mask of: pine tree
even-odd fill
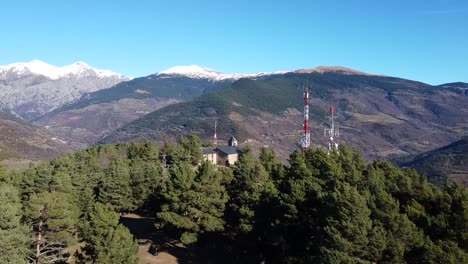
[[[107,204],[111,204],[115,211],[122,212],[127,212],[136,209],[132,201],[132,190],[130,186],[130,173],[129,166],[124,160],[114,159],[106,170],[105,175],[103,180],[98,187],[98,194],[97,199],[100,203]]]
[[[162,174],[162,167],[159,160],[153,161],[145,161],[142,159],[133,159],[130,168],[130,185],[132,192],[132,200],[134,208],[140,208],[153,195],[157,188],[161,186],[163,181]]]
[[[222,175],[216,171],[213,165],[205,161],[201,165],[197,173],[194,171],[191,165],[187,164],[176,165],[170,169],[170,177],[167,183],[166,191],[163,195],[165,199],[160,211],[157,215],[157,227],[161,228],[167,225],[175,227],[181,234],[180,239],[184,244],[188,244],[196,242],[199,234],[207,232],[222,231],[224,227],[224,223],[222,219],[226,202],[228,198],[225,190],[221,183],[223,179]]]
[[[330,263],[330,256],[346,259],[361,259],[363,263],[366,253],[369,242],[368,238],[372,227],[372,223],[370,217],[371,213],[366,204],[365,198],[361,196],[355,188],[345,183],[337,183],[336,188],[333,192],[328,192],[323,199],[324,205],[320,213],[322,222],[320,226],[324,229],[319,235],[323,242],[320,248],[321,252],[321,257],[325,263]]]
[[[76,230],[76,225],[78,221],[79,211],[78,207],[73,203],[73,199],[70,198],[70,194],[59,192],[42,192],[40,193],[31,195],[30,199],[26,202],[25,217],[28,223],[30,223],[36,233],[34,245],[34,258],[36,262],[47,263],[53,263],[56,261],[62,261],[69,258],[61,253],[65,247],[74,241],[74,234]]]
[[[0,183],[0,259],[0,263],[11,264],[16,264],[27,263],[27,245],[28,241],[27,234],[27,230],[24,226],[20,225],[21,211],[21,206],[18,191],[12,186],[4,183]]]
[[[180,158],[182,161],[191,163],[192,165],[196,165],[201,161],[202,157],[202,147],[201,142],[199,137],[195,135],[191,135],[187,137],[182,136],[179,141],[179,143],[182,149],[181,148]]]
[[[115,213],[110,205],[105,205],[98,203],[96,203],[93,211],[89,216],[89,221],[84,225],[80,226],[80,233],[84,234],[83,240],[86,244],[82,250],[84,254],[78,255],[79,262],[91,261],[94,263],[125,263],[127,264],[138,263],[138,259],[137,255],[138,249],[136,242],[126,227],[119,223],[119,217],[117,213]]]
[[[254,157],[250,148],[245,147],[239,158],[236,168],[234,170],[234,178],[229,188],[230,203],[229,204],[230,210],[229,220],[232,226],[234,226],[237,232],[244,233],[249,233],[254,227],[256,220],[256,211],[259,205],[262,200],[276,195],[277,191],[270,176],[265,170],[263,166]]]
[[[261,148],[259,158],[259,160],[262,165],[273,180],[277,182],[281,180],[283,177],[285,172],[283,166],[279,160],[276,157],[275,151],[273,149],[265,148]]]

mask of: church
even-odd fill
[[[232,136],[228,141],[228,146],[220,146],[213,148],[203,148],[203,157],[205,160],[209,160],[212,164],[220,166],[230,166],[234,165],[237,161],[240,154],[242,150],[238,145],[237,139]]]

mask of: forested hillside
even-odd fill
[[[39,259],[41,263],[62,263],[73,258],[80,263],[137,263],[137,243],[128,229],[119,222],[119,213],[137,212],[155,216],[154,225],[163,233],[182,242],[192,254],[194,261],[200,259],[199,250],[208,248],[219,257],[203,255],[203,263],[258,263],[264,259],[267,263],[468,263],[468,190],[460,185],[452,183],[440,188],[429,183],[412,169],[402,170],[388,162],[378,161],[370,163],[364,161],[359,151],[341,145],[339,152],[326,153],[323,149],[311,149],[304,154],[296,150],[290,156],[288,165],[284,166],[276,159],[275,150],[263,148],[258,159],[254,156],[249,147],[245,147],[237,163],[231,168],[217,168],[209,163],[201,161],[201,142],[195,135],[180,139],[179,144],[166,144],[158,148],[149,142],[103,145],[67,155],[22,171],[0,174],[0,263],[25,263]],[[76,245],[81,241],[79,253],[70,256],[70,246]]]
[[[412,161],[403,164],[403,166],[415,168],[420,173],[428,178],[430,182],[441,186],[449,182],[454,181],[468,187],[468,136],[458,141],[452,143],[446,146],[417,155]]]
[[[323,135],[323,129],[329,126],[327,117],[330,104],[335,104],[335,114],[341,133],[339,140],[360,149],[367,160],[399,158],[414,155],[449,144],[463,137],[468,128],[468,99],[460,85],[433,86],[419,82],[392,77],[334,72],[290,73],[269,76],[258,80],[240,79],[228,87],[179,104],[172,105],[153,112],[122,127],[103,139],[102,143],[115,143],[132,140],[150,140],[163,141],[167,138],[186,134],[196,134],[205,139],[212,139],[214,122],[218,121],[219,138],[228,138],[233,135],[243,142],[249,139],[257,141],[259,146],[267,145],[276,149],[281,157],[285,159],[296,146],[302,129],[303,89],[307,84],[310,88],[310,121],[312,144],[323,145],[327,140]]]

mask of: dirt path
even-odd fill
[[[136,214],[128,214],[121,217],[121,221],[130,231],[137,240],[139,244],[139,250],[138,254],[141,264],[148,264],[152,263],[163,264],[186,263],[189,258],[188,253],[186,248],[169,238],[163,233],[156,230],[154,226],[154,218],[141,216]],[[154,255],[150,253],[150,246],[153,245],[158,249],[158,254]]]
[[[175,264],[179,263],[178,258],[175,256],[167,252],[159,252],[157,256],[155,256],[149,253],[150,244],[147,245],[139,245],[139,250],[138,255],[139,259],[139,263],[144,264],[151,264],[155,263],[160,264]]]

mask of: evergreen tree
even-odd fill
[[[279,181],[283,178],[284,174],[285,173],[284,168],[280,161],[276,158],[276,154],[274,150],[269,148],[261,148],[259,158],[259,160],[262,165],[273,180],[278,182]]]
[[[0,263],[11,264],[16,264],[27,263],[27,254],[26,250],[28,242],[27,233],[27,229],[23,226],[20,225],[21,211],[21,205],[18,193],[14,187],[4,183],[0,183],[0,259]]]
[[[105,175],[103,180],[98,188],[98,194],[97,199],[100,203],[107,204],[111,204],[115,211],[122,212],[127,212],[136,209],[132,200],[132,190],[130,186],[130,172],[128,164],[124,161],[119,159],[114,159],[106,170]]]
[[[252,231],[256,221],[256,217],[255,213],[262,199],[266,199],[269,197],[275,196],[277,191],[270,176],[265,170],[263,166],[255,158],[250,148],[245,147],[240,156],[236,167],[234,170],[234,178],[229,188],[230,204],[229,202],[230,211],[229,220],[231,224],[236,230],[236,232],[245,233]]]
[[[130,168],[130,185],[132,192],[132,200],[134,208],[139,208],[153,195],[157,188],[161,186],[163,180],[162,175],[162,166],[158,160],[154,161],[145,161],[142,159],[133,159]]]
[[[365,198],[361,196],[355,188],[345,183],[338,183],[335,190],[326,194],[322,199],[324,204],[320,213],[321,217],[320,225],[322,229],[319,235],[323,242],[320,248],[321,258],[324,263],[339,263],[354,259],[354,261],[364,263],[369,242],[368,238],[372,227],[372,223],[370,217],[371,213],[366,204]]]
[[[183,163],[179,166],[176,165],[170,169],[170,177],[167,183],[166,191],[163,195],[165,200],[159,213],[157,213],[157,227],[161,228],[167,225],[177,228],[181,232],[180,240],[185,244],[189,244],[197,241],[198,235],[207,232],[222,231],[224,223],[222,219],[226,202],[228,198],[225,190],[221,183],[223,179],[221,174],[215,170],[213,165],[206,161],[201,164],[198,173],[194,171],[191,165]]]
[[[182,136],[179,141],[179,143],[181,147],[180,159],[183,161],[191,163],[193,165],[197,165],[202,159],[202,147],[201,142],[199,137],[195,135],[191,135],[187,137]]]
[[[33,227],[35,232],[34,253],[34,258],[36,262],[47,263],[53,263],[57,261],[66,260],[68,257],[62,253],[63,249],[74,242],[74,235],[79,214],[78,208],[73,202],[69,194],[60,192],[42,192],[40,193],[31,195],[30,199],[26,202],[25,215],[26,220]]]
[[[89,221],[84,225],[80,225],[80,232],[84,234],[82,238],[86,245],[82,250],[84,254],[78,254],[77,258],[80,263],[85,263],[90,260],[94,263],[125,263],[127,264],[138,263],[138,259],[137,255],[138,249],[136,242],[126,227],[119,223],[119,215],[113,211],[111,206],[98,203],[94,206],[94,210],[89,216]]]

